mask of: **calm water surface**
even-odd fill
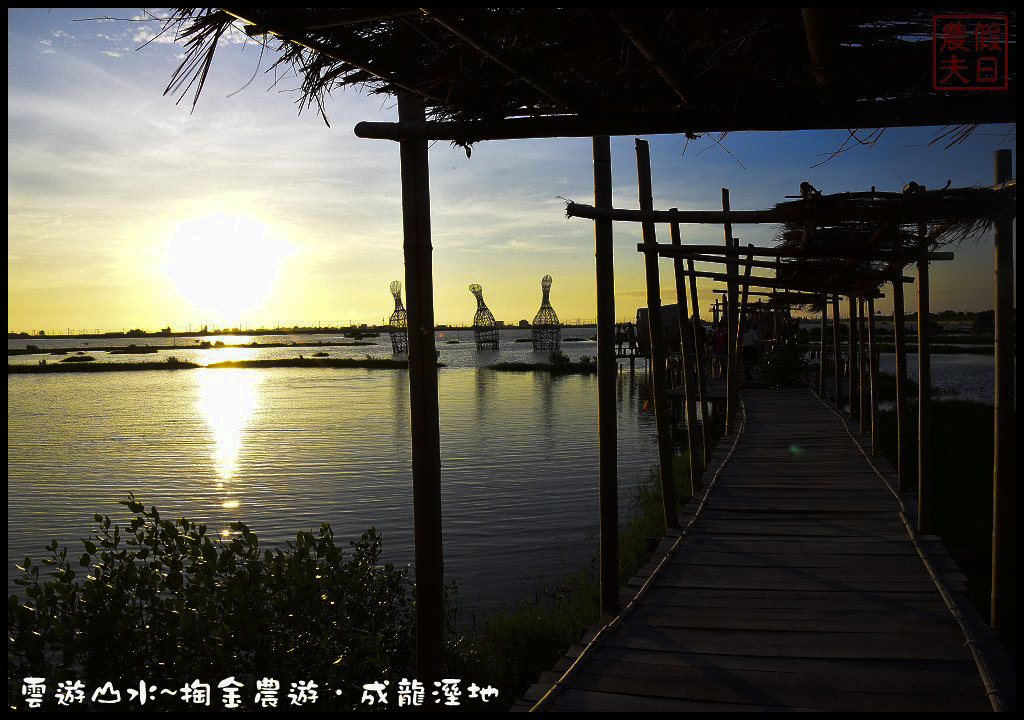
[[[168,372],[9,376],[9,581],[26,553],[41,559],[43,545],[53,537],[77,554],[94,512],[126,518],[118,503],[130,492],[168,517],[185,516],[225,531],[233,520],[244,520],[266,544],[280,545],[297,533],[331,522],[337,538],[348,540],[373,525],[384,534],[386,558],[404,564],[412,561],[411,463],[409,444],[408,374],[403,370],[274,368]],[[462,596],[481,608],[511,601],[535,587],[538,578],[568,573],[587,563],[596,548],[597,498],[596,376],[552,377],[546,373],[502,373],[480,368],[444,368],[439,373],[439,388],[446,576],[459,580]],[[620,506],[625,508],[639,479],[646,476],[656,456],[652,413],[643,411],[643,389],[624,372],[618,384]]]
[[[268,368],[167,372],[8,376],[9,582],[26,553],[41,559],[43,546],[53,537],[77,553],[95,512],[126,518],[119,503],[129,492],[171,517],[185,516],[225,532],[233,520],[246,521],[265,543],[279,546],[298,532],[329,522],[343,543],[373,525],[384,534],[386,558],[402,565],[412,561],[411,462],[409,444],[408,374],[403,370]],[[481,608],[528,595],[541,579],[566,573],[586,565],[596,549],[597,511],[596,377],[496,372],[480,367],[498,361],[544,361],[547,357],[514,340],[529,331],[503,331],[501,351],[477,352],[469,331],[437,333],[443,367],[439,372],[445,574],[460,581],[462,596]],[[634,489],[657,459],[653,414],[645,409],[644,373],[631,382],[627,371],[618,378],[620,516],[628,507]],[[358,347],[177,349],[148,355],[94,355],[101,361],[163,360],[170,355],[202,363],[329,353],[333,357],[391,356],[386,334],[375,345]],[[938,354],[931,359],[934,384],[956,392],[953,398],[993,403],[992,356]],[[211,338],[229,343],[330,341],[324,336]],[[569,356],[596,355],[595,342],[563,342]],[[42,349],[70,345],[69,340],[33,340]],[[568,329],[563,337],[591,337],[592,328]],[[882,355],[882,371],[894,371],[894,355]],[[38,362],[41,355],[10,357],[10,362]],[[909,374],[916,377],[916,355],[909,356]],[[129,340],[90,342],[128,346]]]

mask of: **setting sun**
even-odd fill
[[[272,235],[268,226],[247,216],[235,216],[216,213],[184,221],[179,224],[167,245],[165,271],[176,289],[205,319],[218,324],[236,326],[268,299],[278,278],[283,260],[294,250],[287,242]]]

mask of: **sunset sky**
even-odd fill
[[[180,60],[181,46],[164,36],[147,45],[160,23],[88,19],[140,17],[128,10],[8,10],[8,331],[102,331],[158,327],[378,323],[393,310],[388,284],[403,277],[398,144],[357,139],[351,129],[358,120],[397,120],[395,99],[347,91],[335,94],[326,105],[330,128],[315,111],[298,109],[297,78],[265,73],[272,60],[240,34],[219,50],[199,105],[162,94]],[[590,139],[479,142],[470,157],[446,143],[435,143],[430,150],[436,317],[439,323],[470,323],[476,305],[466,286],[479,282],[494,316],[509,323],[532,318],[539,306],[541,277],[553,275],[552,303],[564,322],[595,317],[593,226],[589,221],[564,218],[564,199],[593,203]],[[651,136],[655,208],[720,209],[722,187],[730,187],[733,209],[762,209],[798,193],[800,181],[807,180],[823,191],[898,190],[910,179],[932,188],[992,184],[993,150],[1015,147],[1015,126],[982,126],[967,142],[947,150],[942,142],[929,146],[940,128],[889,130],[872,147],[856,147],[818,165],[847,140],[848,132],[732,133],[718,144],[707,137],[688,142],[679,136]],[[958,248],[955,261],[932,265],[932,310],[983,310],[993,307],[991,234]],[[640,227],[616,224],[616,306],[619,319],[630,319],[644,302],[642,257],[635,251]],[[615,207],[637,207],[633,137],[612,139]],[[710,226],[684,228],[684,241],[721,243],[722,229]],[[772,243],[772,227],[735,226],[743,242]],[[713,301],[712,285],[699,284],[702,311]],[[908,309],[916,310],[915,291],[910,291]]]

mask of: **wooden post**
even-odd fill
[[[704,345],[699,343],[700,335],[698,330],[700,322],[696,278],[694,274],[694,260],[688,259],[688,269],[690,273],[690,282],[691,304],[694,310],[695,332],[694,338],[698,345],[696,353],[698,374],[697,379],[702,421],[701,423],[703,440],[703,469],[710,464],[712,436],[711,424],[709,420],[710,410],[706,395],[707,391],[707,376],[708,368]]]
[[[848,357],[849,389],[849,416],[852,422],[859,414],[858,387],[856,370],[856,359],[855,330],[856,308],[855,298],[851,295],[848,299],[849,307]]]
[[[868,409],[869,391],[866,381],[866,376],[869,371],[868,361],[865,355],[865,306],[863,297],[859,297],[857,302],[858,320],[858,386],[860,433],[870,432],[870,413]]]
[[[600,599],[602,614],[616,614],[619,609],[619,584],[617,486],[617,429],[615,377],[617,364],[615,349],[613,242],[612,221],[595,221],[595,241],[597,300],[598,426],[599,439]],[[593,151],[595,194],[595,207],[612,207],[612,180],[610,146],[610,137],[604,136],[593,138]]]
[[[839,295],[833,296],[833,341],[834,363],[835,391],[835,399],[837,411],[841,412],[843,401],[842,378],[841,355],[841,346],[839,320]]]
[[[823,302],[821,317],[821,328],[820,337],[819,360],[818,389],[818,394],[820,398],[825,398],[825,377],[826,365],[825,361],[826,347],[826,329],[828,302],[826,297]]]
[[[673,455],[666,383],[667,370],[660,293],[660,281],[657,252],[644,254],[645,261],[648,302],[648,317],[650,337],[651,372],[659,453],[660,475],[666,530],[678,528],[678,512],[672,459]],[[641,210],[653,210],[649,148],[647,141],[636,139],[639,203]],[[654,222],[643,221],[642,226],[643,242],[653,248],[657,242]]]
[[[880,450],[880,442],[878,412],[879,357],[877,352],[875,323],[874,298],[869,296],[867,300],[868,324],[868,348],[870,360],[870,416],[871,450],[872,455],[877,455]]]
[[[896,393],[897,439],[898,444],[897,461],[898,488],[900,492],[912,492],[912,485],[908,467],[910,452],[908,445],[910,421],[906,383],[907,373],[907,360],[904,291],[902,282],[897,280],[892,283],[893,295],[894,334],[896,363]]]
[[[727,342],[726,365],[726,416],[725,435],[732,435],[738,400],[738,363],[734,353],[735,345],[734,336],[737,331],[738,317],[738,266],[735,256],[731,256],[727,265],[727,274],[735,278],[727,283],[728,293],[725,307]],[[725,222],[724,227],[724,243],[727,248],[735,247],[738,243],[733,239],[731,222]],[[723,211],[728,212],[730,208],[730,196],[728,188],[722,188],[722,197]]]
[[[742,292],[738,316],[736,337],[735,342],[735,355],[737,359],[737,372],[740,365],[745,363],[742,356],[742,346],[743,324],[748,303],[748,299],[749,285],[745,281],[742,286]],[[749,280],[751,272],[751,264],[752,256],[748,255],[746,264],[744,270],[744,281]],[[744,374],[746,374],[746,368],[744,368]]]
[[[918,530],[922,534],[931,532],[931,490],[929,452],[930,448],[930,391],[931,387],[930,372],[929,337],[929,293],[928,260],[922,259],[917,262],[919,299],[918,308],[918,404]],[[922,227],[920,234],[927,234]]]
[[[691,328],[689,317],[685,272],[683,258],[674,258],[675,279],[677,298],[677,313],[682,365],[683,384],[685,395],[685,413],[689,459],[689,469],[692,495],[700,489],[701,481],[703,446],[697,435],[696,390],[694,367],[696,357],[694,337],[695,328]],[[673,245],[681,245],[680,229],[678,223],[673,223],[670,229]]]
[[[1013,321],[1014,308],[1013,219],[1003,219],[995,224],[995,379],[993,499],[993,531],[991,617],[992,627],[1009,640],[1016,637],[1016,595],[1015,552],[1016,530],[1015,476],[1016,454],[1014,384],[1015,363]],[[1013,166],[1011,150],[1000,150],[995,153],[995,183],[1003,183],[1012,177]]]
[[[417,596],[416,609],[416,676],[428,686],[443,677],[443,643],[445,623],[443,600],[444,587],[443,572],[440,452],[437,371],[434,331],[428,153],[426,140],[402,140],[400,144],[405,268],[407,294],[414,528]],[[425,121],[423,101],[417,96],[402,94],[398,97],[399,121],[421,122]]]

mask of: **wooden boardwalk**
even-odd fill
[[[704,480],[705,492],[684,507],[686,534],[664,539],[655,560],[634,579],[623,603],[634,601],[607,627],[607,617],[517,704],[516,710],[710,710],[987,711],[1000,704],[1015,708],[1015,679],[1006,654],[961,592],[962,577],[935,537],[912,538],[901,517],[901,503],[872,465],[893,472],[879,457],[870,461],[842,421],[806,389],[778,391],[749,391],[744,394],[746,416],[740,434],[722,441]],[[956,621],[927,567],[932,567],[963,619]],[[983,658],[982,672],[972,650]]]

